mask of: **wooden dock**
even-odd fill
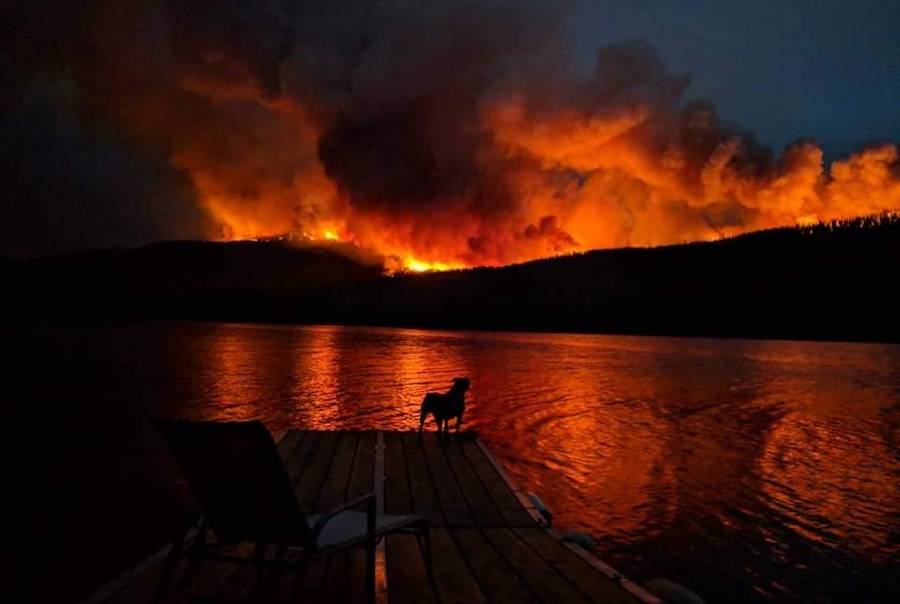
[[[291,431],[279,436],[279,450],[299,498],[312,514],[327,510],[357,496],[375,491],[378,508],[385,514],[420,514],[430,520],[433,572],[430,580],[413,536],[389,536],[379,545],[377,571],[377,600],[397,604],[412,602],[537,602],[654,603],[660,601],[577,546],[563,541],[543,520],[476,436],[439,440],[435,433],[426,433],[421,441],[414,432]],[[263,600],[269,602],[363,602],[365,554],[361,548],[332,556],[311,566],[302,576],[286,571],[269,579]],[[260,601],[260,594],[254,591],[256,572],[250,567],[211,561],[188,573],[180,569],[167,596],[167,603]],[[150,602],[167,551],[166,547],[85,600],[110,604]],[[252,545],[235,547],[237,554],[252,556]]]

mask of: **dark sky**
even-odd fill
[[[580,2],[571,20],[577,35],[580,58],[590,63],[597,42],[633,37],[646,39],[655,46],[672,70],[691,72],[693,79],[687,95],[710,98],[723,115],[756,132],[761,141],[777,149],[797,138],[813,138],[820,142],[828,155],[845,155],[869,140],[900,140],[900,2],[893,0],[655,0],[608,0]]]

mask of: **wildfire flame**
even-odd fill
[[[225,169],[204,159],[184,162],[214,219],[222,226],[225,237],[288,231],[296,226],[318,234],[313,239],[345,241],[382,255],[389,271],[425,272],[482,265],[500,265],[588,249],[627,246],[648,246],[719,238],[765,228],[800,225],[900,210],[900,153],[895,143],[873,145],[825,167],[822,148],[809,141],[792,144],[779,157],[722,122],[711,105],[681,100],[688,78],[669,73],[654,49],[643,43],[622,43],[599,49],[595,74],[556,82],[553,95],[525,83],[510,83],[464,95],[457,113],[450,112],[442,99],[403,101],[401,116],[329,111],[317,118],[305,103],[291,98],[266,107],[266,114],[295,128],[299,139],[285,148],[309,160],[295,167],[288,186],[276,186],[256,164],[255,155],[248,158],[256,204],[245,203],[246,181],[238,190],[220,178]]]
[[[652,46],[636,40],[600,46],[592,73],[581,73],[570,59],[564,7],[544,0],[492,1],[474,8],[450,2],[368,3],[335,1],[322,3],[199,3],[129,3],[127,9],[99,8],[91,14],[85,35],[93,36],[88,70],[69,69],[94,114],[165,158],[187,181],[213,226],[212,237],[235,240],[288,234],[311,241],[343,242],[383,256],[388,268],[417,272],[510,263],[594,248],[653,245],[713,239],[758,229],[900,210],[900,152],[893,142],[872,145],[826,166],[822,149],[810,141],[795,142],[778,156],[719,118],[713,106],[685,98],[690,77],[670,72]]]
[[[397,271],[407,271],[417,273],[445,271],[464,268],[464,265],[455,265],[442,262],[431,262],[423,261],[411,256],[407,256],[400,259],[399,265],[394,269]],[[393,267],[388,264],[388,268],[390,271]]]
[[[388,272],[420,272],[443,271],[481,265],[499,265],[587,249],[622,246],[647,246],[698,240],[712,240],[753,230],[783,226],[808,226],[821,222],[900,210],[900,158],[896,144],[875,145],[823,169],[821,149],[808,142],[789,148],[769,174],[744,173],[737,161],[743,141],[730,139],[717,145],[697,173],[698,179],[686,182],[677,149],[667,149],[662,158],[650,156],[636,143],[621,139],[608,149],[596,124],[579,133],[565,123],[538,127],[540,138],[517,140],[515,130],[505,136],[534,147],[532,157],[540,151],[541,169],[523,174],[513,183],[522,193],[516,199],[514,215],[505,217],[449,216],[444,223],[429,213],[392,222],[390,217],[368,215],[335,193],[328,210],[342,208],[342,226],[313,227],[312,234],[304,230],[304,240],[351,243],[382,255]],[[286,225],[280,220],[248,222],[240,212],[221,211],[215,203],[208,204],[211,213],[222,225],[225,240],[282,232]],[[573,171],[572,181],[561,186],[554,181],[560,169]],[[483,250],[473,245],[473,239],[486,237],[493,244]]]

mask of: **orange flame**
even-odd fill
[[[578,123],[573,116],[557,116],[544,123],[521,123],[517,110],[485,117],[499,146],[485,152],[530,156],[541,166],[503,175],[504,183],[515,197],[509,214],[485,215],[456,209],[392,215],[355,208],[317,166],[297,181],[291,191],[274,191],[249,209],[243,199],[234,198],[201,168],[190,172],[211,216],[221,225],[224,240],[292,233],[309,241],[348,242],[383,256],[389,272],[441,271],[480,265],[499,265],[595,248],[656,245],[714,239],[765,228],[811,224],[869,214],[900,211],[899,155],[897,145],[889,144],[867,148],[824,169],[821,149],[808,142],[789,147],[775,169],[765,174],[745,173],[735,161],[743,143],[736,139],[720,143],[697,169],[689,169],[690,160],[676,146],[653,152],[627,135],[637,116],[616,117],[608,128],[596,122]],[[569,182],[560,182],[560,171],[570,171]]]
[[[711,106],[681,100],[688,79],[668,72],[649,44],[619,43],[599,48],[593,75],[547,75],[541,44],[522,44],[492,35],[468,10],[460,16],[463,35],[440,36],[436,27],[414,27],[407,32],[417,42],[421,32],[430,32],[415,57],[409,56],[407,37],[394,35],[371,45],[374,65],[345,72],[331,61],[357,55],[341,47],[330,54],[318,46],[357,38],[343,34],[312,40],[309,57],[296,49],[290,57],[269,57],[269,50],[293,48],[278,41],[258,47],[258,31],[241,45],[215,31],[197,41],[185,30],[186,59],[161,75],[167,86],[148,80],[141,95],[125,95],[131,84],[120,86],[109,110],[139,135],[170,151],[171,164],[188,175],[200,201],[224,240],[290,235],[307,240],[348,243],[382,256],[388,269],[418,272],[511,263],[596,248],[657,245],[718,238],[765,228],[798,225],[900,210],[900,152],[894,142],[872,146],[825,166],[823,150],[812,142],[798,142],[776,157],[720,120]],[[516,72],[509,57],[534,52],[534,68]]]
[[[635,40],[599,45],[593,70],[582,69],[566,2],[356,2],[333,0],[325,10],[315,2],[202,2],[127,2],[87,3],[85,12],[75,8],[50,29],[43,10],[22,11],[33,31],[44,32],[46,45],[13,36],[14,77],[37,70],[63,74],[77,85],[79,103],[66,108],[102,126],[103,138],[136,144],[142,154],[161,155],[175,168],[172,190],[158,193],[180,200],[183,174],[212,225],[207,236],[224,239],[248,239],[287,235],[309,241],[342,242],[382,256],[389,269],[419,271],[506,264],[596,248],[655,245],[713,239],[754,230],[900,210],[900,154],[894,142],[871,146],[826,166],[822,149],[812,142],[795,143],[777,157],[722,120],[711,106],[683,99],[691,78],[671,72],[650,44]]]

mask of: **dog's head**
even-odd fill
[[[470,388],[470,382],[469,378],[465,377],[458,377],[453,379],[453,387],[464,392]]]

